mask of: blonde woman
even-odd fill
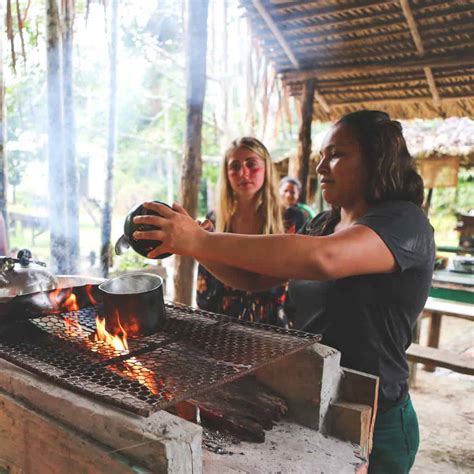
[[[218,189],[218,201],[217,210],[207,215],[217,232],[227,232],[239,234],[272,234],[283,233],[283,227],[274,167],[269,152],[260,141],[252,137],[243,137],[233,141],[224,156],[221,167]],[[285,287],[281,286],[262,292],[255,293],[238,290],[225,285],[214,277],[203,267],[199,265],[197,285],[197,304],[202,309],[235,317],[241,319],[287,327],[288,323],[283,311]]]

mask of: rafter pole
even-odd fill
[[[286,54],[295,69],[301,69],[298,61],[272,17],[267,11],[260,0],[251,0],[254,6],[267,25],[278,42]],[[329,116],[330,113],[330,106],[318,90],[315,87],[314,93],[314,97]]]
[[[422,39],[420,34],[411,8],[408,0],[399,0],[404,15],[419,56],[422,57],[425,53]],[[434,105],[438,108],[441,104],[439,93],[437,88],[431,68],[428,65],[423,68],[428,85],[433,98]]]
[[[298,61],[291,50],[281,32],[272,18],[263,5],[260,0],[252,0],[252,3],[269,28],[288,57],[295,69],[299,69],[300,67]]]
[[[474,63],[474,48],[471,48],[468,52],[452,55],[424,57],[420,58],[415,61],[411,60],[399,61],[395,62],[393,61],[382,63],[362,64],[348,65],[332,67],[317,67],[305,70],[283,72],[282,75],[284,82],[301,81],[311,78],[326,76],[326,77],[337,76],[341,74],[358,73],[362,73],[366,74],[378,72],[385,72],[397,70],[408,72],[419,70],[425,67],[466,67]]]

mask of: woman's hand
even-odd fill
[[[154,202],[148,202],[143,204],[145,208],[152,210],[160,214],[159,216],[155,215],[149,215],[135,216],[134,223],[151,225],[157,228],[156,230],[134,232],[133,237],[137,240],[157,240],[162,242],[147,255],[148,258],[154,258],[163,253],[172,253],[182,255],[195,256],[198,248],[207,235],[206,229],[192,218],[181,205],[175,203],[171,209],[161,204]]]

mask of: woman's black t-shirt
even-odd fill
[[[292,318],[296,329],[323,334],[323,343],[341,351],[341,364],[346,367],[380,376],[379,407],[384,411],[402,400],[407,392],[408,367],[405,352],[411,342],[413,326],[425,303],[430,289],[435,253],[433,230],[422,210],[413,203],[404,201],[392,201],[373,205],[357,223],[369,227],[380,236],[394,256],[399,269],[393,273],[363,275],[322,282],[306,280],[292,280],[289,284],[287,306],[288,316]],[[327,220],[327,212],[317,216],[299,232],[308,235],[321,235],[322,223]],[[324,236],[333,233],[334,225],[324,230]]]

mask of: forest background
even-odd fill
[[[122,0],[118,3],[117,66],[117,143],[112,200],[112,243],[121,235],[124,217],[134,204],[155,198],[169,203],[179,199],[178,195],[186,118],[185,111],[186,97],[184,36],[186,8],[183,0]],[[198,213],[201,217],[214,206],[217,175],[222,154],[234,137],[253,134],[266,144],[276,161],[296,151],[299,115],[299,108],[293,98],[288,96],[252,36],[249,25],[237,0],[210,0],[208,24],[207,78],[202,139],[203,168]],[[8,166],[8,209],[10,213],[48,219],[48,130],[45,2],[37,0],[16,0],[8,3],[16,14],[3,39],[4,73],[6,92],[6,150]],[[100,274],[101,217],[105,202],[111,50],[111,11],[109,5],[100,0],[76,0],[73,28],[73,83],[75,122],[75,149],[79,179],[77,200],[79,204],[80,246],[79,272]],[[458,188],[437,189],[433,196],[430,216],[437,233],[437,244],[457,245],[458,235],[454,230],[457,211],[468,211],[474,200],[472,171],[461,170]],[[10,233],[10,249],[29,247],[37,258],[48,261],[50,253],[49,233],[14,221]],[[132,253],[113,259],[114,271],[146,266],[146,260]],[[313,152],[317,152],[318,143],[330,124],[313,122]],[[440,120],[418,122],[419,129],[427,132],[440,126]],[[464,119],[467,126],[472,128],[474,122]]]

